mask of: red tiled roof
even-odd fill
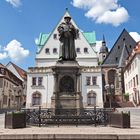
[[[137,43],[135,47],[129,57],[127,58],[126,65],[125,69],[128,67],[136,54],[140,54],[140,41],[138,42]]]
[[[13,63],[11,62],[10,62],[17,71],[20,76],[25,80],[27,80],[27,72]]]

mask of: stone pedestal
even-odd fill
[[[80,90],[80,76],[81,74],[79,64],[78,65],[77,61],[63,61],[59,62],[59,60],[53,68],[52,67],[54,78],[54,90],[53,95],[51,99],[51,106],[54,110],[69,109],[69,110],[72,109],[72,110],[74,109],[79,110],[83,108],[82,97]]]

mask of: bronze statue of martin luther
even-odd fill
[[[59,61],[68,60],[70,60],[71,61],[76,59],[75,42],[75,39],[77,39],[79,30],[75,28],[73,24],[71,22],[71,17],[69,16],[65,16],[64,18],[64,22],[61,23],[58,27],[59,36],[60,44],[59,60]]]

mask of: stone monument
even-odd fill
[[[53,95],[51,99],[51,107],[55,110],[55,114],[56,114],[56,110],[59,110],[59,114],[62,114],[61,110],[64,109],[71,110],[77,110],[77,113],[83,108],[82,97],[80,89],[80,77],[81,73],[80,71],[80,67],[77,61],[76,60],[75,41],[76,38],[77,40],[78,32],[78,31],[70,21],[71,21],[71,17],[65,15],[64,20],[66,22],[62,22],[58,27],[59,36],[60,44],[60,52],[59,59],[56,63],[56,65],[52,68],[54,77],[54,90]]]

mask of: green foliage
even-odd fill
[[[100,65],[104,62],[100,61],[99,60],[98,65]]]
[[[129,101],[129,93],[125,93],[124,96],[125,101]]]

